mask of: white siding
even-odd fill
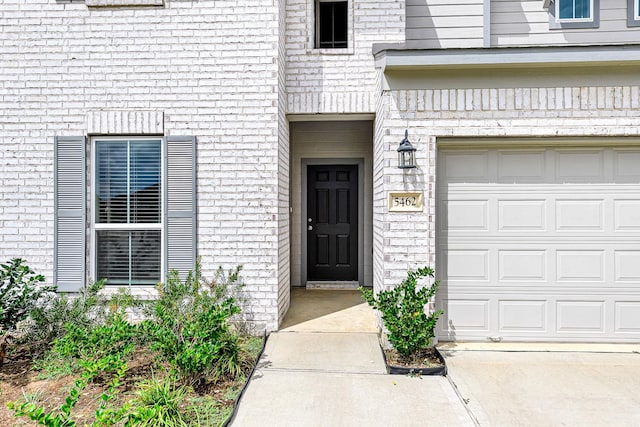
[[[627,27],[627,0],[600,0],[600,23],[599,28],[592,28],[561,30],[549,30],[549,15],[547,10],[543,9],[541,0],[525,0],[521,1],[503,0],[491,0],[491,46],[519,46],[560,45],[611,44],[638,43],[640,39],[640,27]]]
[[[483,0],[407,0],[406,12],[407,16],[406,42],[419,42],[419,48],[429,49],[440,48],[482,47],[483,41]]]
[[[640,39],[640,27],[627,27],[627,0],[600,0],[600,21],[599,28],[549,30],[549,11],[543,8],[543,0],[490,0],[490,43],[492,47],[517,46],[611,44],[639,43]],[[482,47],[484,30],[483,17],[485,12],[482,0],[406,0],[406,41],[410,46],[422,49]]]

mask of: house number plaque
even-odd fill
[[[423,211],[423,192],[391,192],[389,195],[389,212],[419,212]]]

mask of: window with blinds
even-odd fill
[[[104,140],[96,139],[95,144],[94,186],[95,190],[95,217],[96,271],[98,279],[106,278],[109,285],[154,285],[161,280],[162,230],[162,175],[162,139],[114,139]]]

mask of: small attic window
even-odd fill
[[[334,1],[316,0],[316,48],[324,49],[329,48],[348,48],[348,1]]]

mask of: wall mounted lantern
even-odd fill
[[[405,130],[405,137],[401,142],[397,150],[398,154],[398,168],[403,169],[408,169],[416,167],[415,160],[415,156],[416,148],[412,145],[408,139],[408,130]]]

